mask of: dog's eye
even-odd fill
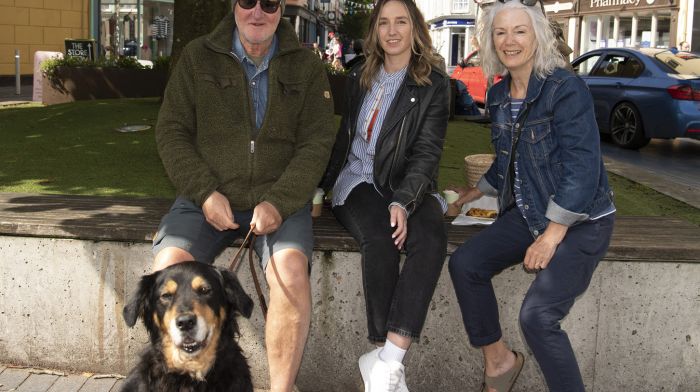
[[[166,292],[161,294],[160,299],[163,301],[169,301],[172,299],[173,295],[172,293]]]
[[[197,293],[200,295],[207,295],[211,292],[211,288],[206,286],[202,286],[197,289]]]

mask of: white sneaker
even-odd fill
[[[386,392],[409,391],[405,385],[404,370],[404,366],[400,362],[394,361],[384,361],[380,359],[378,354],[381,349],[380,347],[361,356],[358,362],[365,388],[365,392]]]

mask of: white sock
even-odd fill
[[[384,361],[396,361],[402,363],[404,357],[407,351],[397,346],[387,339],[383,347],[378,354],[380,358]]]

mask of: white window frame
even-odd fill
[[[469,5],[472,0],[452,0],[452,13],[468,13],[469,9]]]

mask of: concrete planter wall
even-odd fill
[[[148,338],[141,324],[131,330],[122,319],[123,306],[135,289],[141,275],[150,271],[151,245],[145,242],[90,241],[0,235],[0,251],[4,258],[0,265],[0,362],[85,371],[125,374],[135,363]],[[587,392],[633,391],[638,392],[674,391],[697,392],[700,381],[700,350],[697,342],[700,335],[700,314],[697,310],[700,290],[700,264],[692,262],[627,262],[604,260],[599,266],[586,293],[581,296],[563,323],[578,358]],[[366,340],[366,326],[359,253],[314,251],[311,276],[313,310],[310,334],[297,384],[305,392],[357,392],[363,389],[357,365],[357,357],[373,348]],[[414,392],[458,392],[479,390],[483,372],[481,351],[468,343],[446,264],[431,304],[420,344],[412,346],[406,361],[408,387]],[[504,336],[513,347],[527,354],[525,366],[513,392],[546,392],[546,387],[539,368],[524,342],[517,322],[520,305],[533,276],[515,265],[494,278]],[[256,298],[252,319],[240,319],[241,335],[240,343],[251,367],[255,385],[262,388],[269,385],[264,339],[264,321]],[[242,265],[237,274],[245,290],[252,295],[255,291],[249,269]],[[237,249],[229,248],[219,258],[218,265],[225,266]]]
[[[162,96],[167,80],[167,73],[163,70],[106,68],[78,67],[59,67],[52,78],[44,77],[42,87],[43,91],[42,102],[47,105],[56,104],[81,100],[119,98],[132,98]]]

